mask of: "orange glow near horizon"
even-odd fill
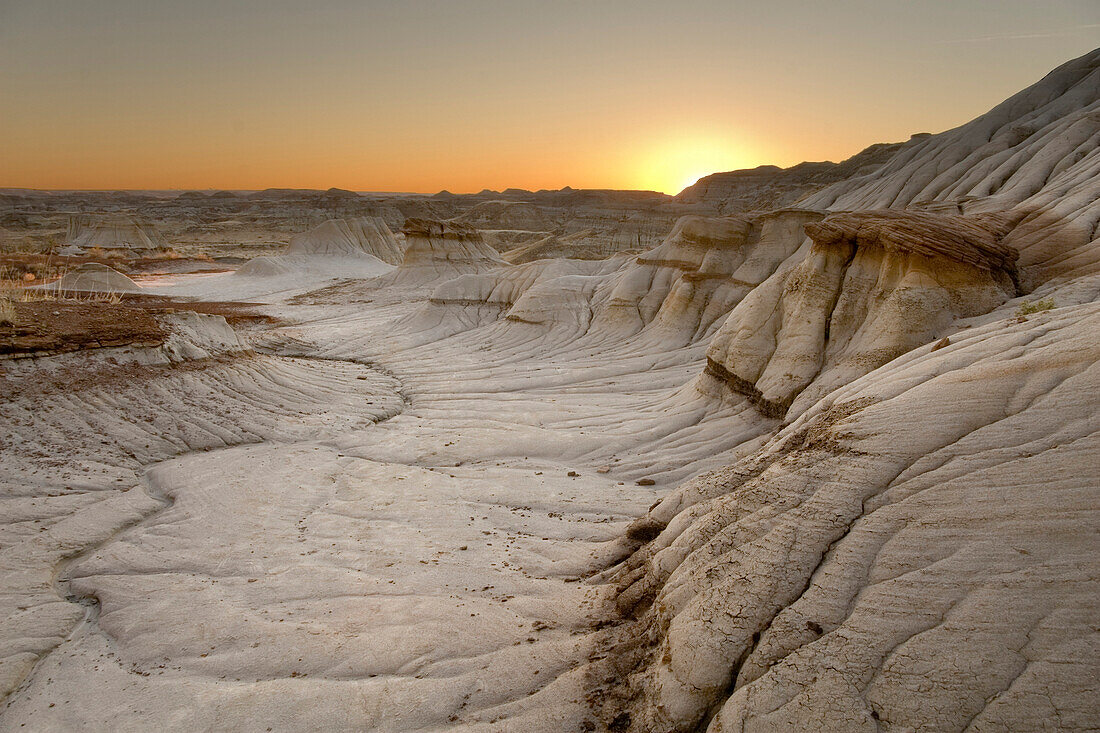
[[[703,177],[716,172],[734,170],[756,166],[766,161],[763,156],[750,154],[739,147],[734,140],[715,134],[688,133],[681,136],[668,139],[648,150],[643,151],[636,179],[641,183],[637,187],[672,194],[678,193]]]
[[[152,3],[135,0],[0,2],[0,187],[55,189],[260,189],[273,187],[421,193],[574,187],[656,190],[674,194],[709,173],[768,164],[787,166],[806,160],[842,160],[872,143],[905,140],[914,132],[939,132],[977,116],[1071,57],[1091,50],[1100,6],[1080,0],[992,14],[977,1],[943,0],[885,6],[875,2],[762,4],[739,0],[611,0],[554,4],[538,0],[404,0],[400,3],[347,0],[190,0],[186,3]]]

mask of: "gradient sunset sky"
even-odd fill
[[[914,132],[937,132],[966,122],[1065,62],[1100,45],[1100,3],[1095,0],[858,0],[741,2],[712,0],[416,0],[372,1],[331,0],[0,0],[0,186],[62,189],[250,189],[282,187],[422,192],[574,187],[639,188],[676,192],[706,173],[771,163],[786,166],[805,160],[841,160],[873,142],[905,140]]]

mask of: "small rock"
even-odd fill
[[[570,470],[567,474],[568,477],[578,477],[580,474],[578,472]]]
[[[648,478],[644,478],[636,481],[636,485],[641,486],[652,486],[656,484],[655,480]]]
[[[605,465],[597,468],[596,473],[600,474],[604,474],[609,473],[611,469],[609,465]]]
[[[947,346],[951,344],[949,337],[944,337],[944,338],[935,343],[931,349],[932,353]]]

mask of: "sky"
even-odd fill
[[[182,189],[343,188],[360,191],[464,192],[511,187],[648,189],[675,193],[706,173],[769,164],[787,166],[806,160],[842,160],[872,143],[905,140],[913,133],[941,131],[963,124],[1067,61],[1100,46],[1100,3],[1095,0],[662,0],[0,0],[0,187],[63,189]]]

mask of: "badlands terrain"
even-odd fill
[[[712,174],[676,197],[648,192],[520,190],[427,196],[282,190],[255,192],[41,192],[9,189],[0,194],[0,241],[10,290],[0,324],[0,730],[928,731],[1092,730],[1100,725],[1100,49],[1076,59],[963,127],[869,148],[848,161]]]

